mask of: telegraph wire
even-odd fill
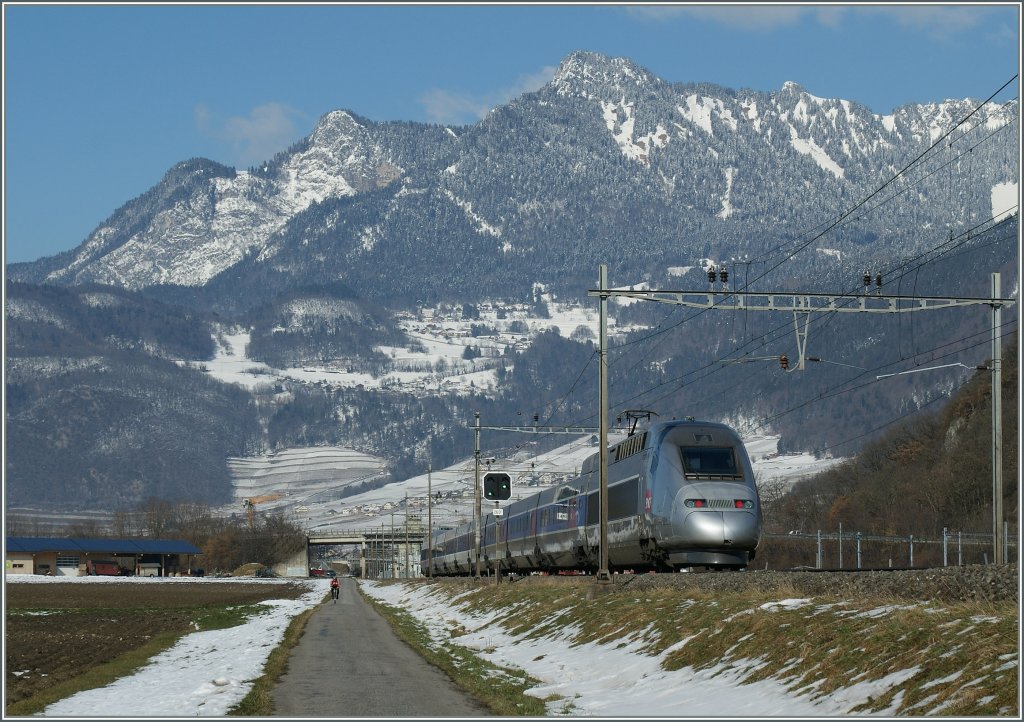
[[[887,181],[833,220],[826,220],[814,228],[825,228],[814,235],[808,240],[756,277],[754,283],[764,278],[831,231],[845,224],[852,215],[885,189],[905,175],[927,155],[937,147],[941,148],[942,142],[972,117],[1018,77],[1016,73],[988,98],[977,106]],[[621,350],[627,346],[642,342],[668,332],[687,322],[700,316],[711,309],[705,307],[690,315],[673,325],[654,332],[644,337],[619,344],[615,350]],[[773,253],[784,248],[784,244],[768,251],[762,256],[769,257]],[[647,357],[645,352],[629,370],[635,369]],[[729,298],[729,293],[723,296],[723,302]],[[1007,122],[1000,129],[1007,127],[1011,123]],[[990,138],[997,130],[982,140]],[[869,210],[878,208],[880,204]]]
[[[868,382],[846,388],[838,386],[824,392],[813,398],[763,419],[756,428],[765,428],[769,423],[818,401],[834,397],[862,389],[881,381],[872,379]],[[947,353],[932,359],[939,360],[963,353],[972,349],[982,347],[990,342],[986,337],[980,341],[971,345],[953,350]],[[861,377],[893,366],[900,362],[891,362],[866,370],[852,379],[843,383],[851,383]],[[932,349],[933,352],[945,347],[974,337],[987,335],[989,331],[985,330]],[[1001,331],[1016,325],[1016,320],[1011,320],[1002,324]]]
[[[911,190],[926,179],[938,173],[945,168],[949,170],[950,178],[947,184],[947,194],[949,198],[949,204],[953,206],[952,191],[952,173],[955,162],[990,140],[997,134],[1013,127],[1012,119],[993,129],[986,135],[955,157],[949,158],[943,163],[925,173],[888,197],[881,200],[878,204],[867,209],[861,214],[857,216],[849,216],[844,223],[853,223],[861,220],[866,216]],[[982,126],[975,125],[959,138],[950,141],[950,146],[957,140],[962,140]],[[1016,99],[1015,98],[1003,104],[1003,109]],[[952,226],[947,229],[952,234]],[[936,147],[940,140],[931,148]]]
[[[781,417],[814,403],[846,393],[862,389],[878,381],[874,379],[869,382],[857,386],[843,387],[870,373],[891,367],[906,359],[890,362],[862,372],[838,385],[823,391],[817,396],[763,420],[754,428],[762,428]],[[987,329],[937,346],[929,350],[933,355],[936,351],[953,346],[957,348],[937,358],[945,358],[955,354],[959,355],[971,349],[988,343],[987,339],[966,347],[962,346],[963,342],[979,336],[989,334]],[[673,383],[711,367],[712,363],[646,390],[621,403],[628,403],[669,383]],[[675,386],[661,396],[645,403],[650,405],[679,392],[692,381]],[[1001,325],[1005,328],[1011,327],[1017,322],[1011,319]],[[697,404],[712,397],[703,397],[696,400]],[[705,374],[700,380],[706,378],[711,374]]]
[[[749,288],[751,284],[766,277],[781,266],[791,260],[799,253],[836,228],[859,219],[864,215],[854,217],[855,213],[866,206],[871,200],[880,194],[888,187],[895,184],[897,180],[909,176],[912,169],[936,148],[941,148],[943,142],[962,126],[981,109],[1013,82],[1019,76],[1015,73],[1011,78],[985,100],[975,106],[973,110],[954,125],[928,147],[884,183],[858,202],[835,218],[821,223],[809,232],[814,234],[805,242],[795,241],[798,245],[791,251],[785,252],[786,244],[782,244],[760,255],[768,260],[774,252],[783,251],[786,255],[754,278],[754,282],[749,282],[745,279],[744,288]],[[617,344],[613,349],[620,352],[630,346],[661,336],[662,338],[655,347],[644,352],[627,371],[634,369],[646,359],[665,339],[664,334],[701,315],[713,308],[706,308],[690,314],[678,322],[665,328],[660,328],[674,313],[669,313],[662,320],[654,332],[642,337]],[[705,370],[714,364],[708,364],[703,367],[686,373],[672,380],[666,381],[639,393],[621,403],[626,403],[652,392],[656,389]],[[865,213],[872,212],[929,176],[938,171],[932,170],[922,177],[914,181],[909,187],[894,194],[877,205],[868,209]],[[591,357],[581,371],[573,385],[558,404],[557,409],[573,391],[594,358]],[[1007,122],[993,131],[987,136],[978,142],[978,146],[1011,123]],[[819,333],[824,324],[816,324],[815,334]],[[747,346],[748,342],[728,353],[734,353]],[[686,383],[673,389],[670,393],[674,393],[681,389]],[[723,302],[730,297],[731,293],[727,292],[723,295]],[[775,333],[781,329],[781,325],[769,333]],[[921,266],[930,261],[919,264],[915,269],[919,271]],[[827,324],[836,314],[832,314],[825,322]],[[902,266],[897,266],[897,268],[905,267],[909,264],[905,261]],[[980,126],[976,125],[967,132],[971,132]],[[962,243],[969,241],[970,237],[969,232],[967,237]],[[824,228],[820,232],[814,233],[817,228]],[[762,342],[761,348],[765,347],[768,343]],[[897,278],[902,279],[909,271]],[[584,419],[593,419],[593,414]],[[818,398],[828,398],[823,395]],[[949,144],[951,149],[953,140]],[[763,340],[767,335],[762,335]],[[618,358],[613,363],[618,363]],[[946,244],[940,244],[940,248]],[[665,394],[661,399],[669,394]],[[609,351],[613,350],[610,346]]]
[[[868,437],[881,430],[917,414],[941,400],[947,399],[941,395],[937,395],[936,397],[926,402],[920,406],[896,417],[888,421],[858,435],[836,443],[824,446],[822,451],[829,451],[861,439]]]

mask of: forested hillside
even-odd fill
[[[890,536],[921,535],[940,537],[944,527],[956,531],[992,533],[992,462],[991,373],[981,369],[940,411],[918,413],[911,421],[889,426],[881,438],[865,446],[855,457],[814,478],[796,484],[792,491],[768,507],[767,524],[774,531],[846,528],[864,533]],[[1004,343],[1002,373],[1003,505],[1004,517],[1014,525],[1019,511],[1019,458],[1018,429],[1019,421],[1018,352],[1016,335]]]
[[[846,458],[871,441],[893,438],[893,420],[943,405],[987,352],[990,274],[1001,273],[1006,297],[1019,289],[1017,99],[999,104],[968,99],[902,106],[883,118],[852,101],[814,96],[792,82],[773,92],[665,81],[629,60],[579,50],[564,59],[548,84],[495,108],[478,123],[462,126],[373,121],[346,110],[327,111],[309,136],[246,171],[197,157],[177,163],[153,186],[111,213],[77,248],[51,258],[6,266],[6,501],[101,507],[151,497],[218,502],[231,498],[227,459],[295,446],[340,443],[387,459],[394,480],[470,456],[475,412],[488,424],[511,425],[536,415],[541,424],[595,427],[598,418],[597,349],[592,328],[550,330],[546,306],[593,310],[598,267],[607,267],[609,286],[719,293],[705,308],[612,303],[607,406],[612,415],[643,408],[666,418],[690,416],[734,424],[744,434],[779,435],[779,450]],[[841,295],[857,312],[858,295],[970,297],[975,305],[914,314],[861,316],[826,308],[807,319],[794,306],[759,314],[731,304],[737,291]],[[432,341],[402,325],[444,307],[530,310],[502,341],[482,323],[467,335]],[[880,375],[941,364],[959,367],[946,374],[877,380]],[[434,376],[407,384],[399,347]],[[495,433],[486,439],[492,453],[514,452],[527,441]],[[231,355],[232,377],[203,373],[203,362]],[[844,485],[833,500],[808,514],[846,512]],[[440,347],[463,353],[452,375]],[[859,285],[865,271],[885,280],[877,289]],[[892,503],[893,524],[904,520],[902,509],[910,495]],[[955,509],[940,509],[929,524],[948,524]],[[1007,304],[1002,321],[1013,330],[1017,306]],[[913,486],[914,494],[943,476],[937,472]],[[708,282],[708,268],[731,274]],[[890,512],[864,512],[877,524]]]
[[[232,499],[226,456],[257,452],[263,444],[254,401],[244,389],[215,382],[200,371],[182,366],[173,359],[207,360],[214,352],[210,324],[199,316],[120,289],[93,287],[66,289],[12,284],[7,285],[5,409],[6,413],[5,490],[9,505],[40,504],[56,508],[112,509],[151,496],[187,501],[217,503]]]
[[[383,345],[402,345],[406,343],[405,335],[395,326],[392,318],[378,308],[366,304],[342,286],[336,284],[331,286],[309,287],[290,291],[247,314],[244,322],[252,329],[247,354],[249,358],[277,368],[286,368],[312,364],[338,369],[350,368],[380,375],[387,361],[376,347]]]

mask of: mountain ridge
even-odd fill
[[[342,109],[323,114],[312,133],[253,170],[238,170],[199,158],[178,164],[152,189],[121,207],[68,256],[7,267],[9,278],[62,285],[86,282],[110,283],[136,289],[159,285],[204,286],[220,275],[261,264],[300,275],[317,257],[302,258],[315,233],[346,261],[327,269],[328,280],[345,282],[370,299],[374,294],[373,270],[400,255],[422,268],[439,256],[471,255],[488,269],[513,260],[520,269],[513,288],[537,281],[559,284],[561,275],[578,271],[578,258],[611,258],[641,244],[666,265],[668,253],[713,256],[692,237],[719,233],[732,252],[765,253],[771,245],[741,240],[753,230],[777,242],[871,190],[975,108],[971,100],[906,105],[883,117],[847,100],[816,98],[789,80],[775,93],[729,89],[705,83],[668,83],[626,59],[578,51],[565,59],[548,85],[496,108],[477,124],[452,128],[400,122],[375,123]],[[977,206],[997,183],[1017,183],[1009,160],[1017,148],[1011,141],[994,150],[990,143],[971,153],[979,179],[952,191]],[[925,178],[920,224],[962,223],[939,206],[952,192]],[[378,206],[367,219],[341,217],[346,198]],[[977,110],[985,123],[998,123],[1014,109],[984,106]],[[865,218],[861,238],[881,238],[888,224]],[[391,276],[388,285],[407,295],[411,284]],[[452,280],[474,294],[472,280],[462,275]],[[391,195],[371,195],[394,184],[400,191]],[[641,264],[630,264],[635,272],[652,272]]]
[[[733,90],[706,83],[669,83],[624,59],[580,51],[566,58],[550,83],[492,110],[478,123],[462,126],[370,121],[347,109],[323,114],[313,132],[259,165],[240,170],[198,157],[173,165],[158,184],[116,209],[77,249],[5,269],[16,299],[5,308],[8,361],[8,471],[23,496],[46,482],[30,459],[46,458],[46,478],[60,478],[61,495],[90,473],[90,487],[125,497],[175,487],[191,443],[210,489],[190,492],[220,499],[228,495],[226,458],[294,444],[349,444],[388,458],[396,475],[465,453],[464,422],[476,411],[496,419],[511,409],[573,424],[593,411],[593,337],[544,328],[549,301],[590,303],[599,265],[607,264],[612,287],[868,293],[859,283],[865,270],[884,276],[883,294],[987,296],[989,272],[1002,272],[1008,297],[1018,294],[1018,221],[994,195],[1018,189],[1019,136],[1014,135],[1017,101],[999,107],[967,100],[903,106],[885,117],[847,100],[817,98],[790,80],[778,91]],[[838,365],[825,371],[820,364],[795,375],[778,372],[777,357],[793,353],[793,318],[767,322],[742,314],[686,313],[650,303],[613,307],[617,323],[637,329],[612,346],[611,402],[725,419],[760,419],[781,437],[780,450],[847,451],[849,440],[878,433],[877,417],[892,418],[948,395],[953,383],[920,375],[865,389],[864,374],[962,359],[975,365],[988,318],[914,313],[912,320],[847,317],[840,328],[822,314],[811,323],[807,353]],[[256,367],[256,362],[376,375],[397,369],[387,352],[417,347],[395,319],[460,306],[467,321],[483,302],[509,316],[513,305],[530,308],[529,346],[509,343],[482,360],[476,337],[493,331],[479,323],[458,364],[492,374],[499,391],[458,394],[297,382]],[[221,388],[199,368],[231,326],[245,329],[252,354],[253,389]],[[112,448],[132,453],[153,484],[118,464]],[[80,298],[106,304],[112,296],[133,313],[84,309]],[[707,279],[715,269],[732,273],[729,283]]]

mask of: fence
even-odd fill
[[[764,533],[757,560],[765,559],[775,568],[787,567],[825,569],[898,568],[992,563],[992,534],[944,530],[939,537],[866,535],[859,532],[845,532],[841,529],[837,532],[814,532]],[[1016,531],[1011,535],[1008,525],[1003,526],[1003,558],[997,562],[1006,564],[1017,556],[1018,542]]]

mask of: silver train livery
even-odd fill
[[[736,431],[721,423],[688,420],[657,423],[608,448],[608,571],[673,571],[686,568],[743,569],[754,558],[763,527],[761,507],[748,454]],[[600,564],[599,455],[595,453],[584,462],[580,474],[569,482],[505,504],[502,516],[495,518],[484,499],[481,538],[481,569],[493,572],[500,558],[502,573],[559,572],[593,572]],[[432,555],[422,548],[422,570],[426,575],[430,557],[434,576],[475,574],[475,527],[473,521],[431,534]],[[496,519],[500,520],[499,544],[496,548]]]

